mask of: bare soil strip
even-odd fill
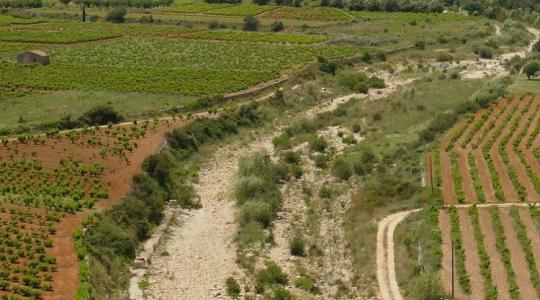
[[[471,281],[471,293],[470,295],[471,299],[482,299],[485,297],[483,279],[480,268],[480,260],[476,246],[476,241],[474,235],[474,229],[467,209],[459,209],[458,211],[460,222],[460,230],[461,232],[466,261],[465,262],[468,275],[469,274]]]
[[[517,284],[518,284],[520,293],[522,299],[536,299],[536,292],[530,280],[529,269],[520,243],[517,238],[517,235],[514,229],[512,218],[509,214],[509,208],[500,208],[500,218],[504,229],[507,247],[510,251],[512,266],[515,271]]]
[[[491,222],[491,218],[488,210],[484,209],[478,209],[481,230],[484,237],[484,243],[489,256],[493,282],[497,289],[499,299],[510,299],[509,288],[506,272],[502,263],[500,255],[496,247],[495,234]]]
[[[454,181],[452,175],[452,166],[449,153],[445,151],[445,149],[449,143],[452,135],[452,132],[445,137],[441,143],[440,148],[440,155],[442,186],[442,195],[445,203],[450,203],[454,204],[457,203],[455,191]]]

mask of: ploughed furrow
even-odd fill
[[[520,127],[510,142],[506,147],[506,149],[510,154],[511,163],[515,166],[518,174],[518,179],[523,182],[524,186],[526,187],[528,196],[526,200],[536,202],[540,201],[540,180],[539,173],[534,168],[528,159],[523,148],[524,141],[528,135],[531,126],[533,122],[539,114],[540,106],[538,103],[534,103],[534,107],[531,103],[529,110],[520,125]]]
[[[454,181],[452,174],[453,169],[450,157],[450,153],[445,150],[450,141],[451,137],[450,134],[442,140],[439,153],[442,184],[441,183],[442,189],[441,188],[443,198],[446,203],[450,203],[454,204],[457,202],[456,197]]]
[[[527,262],[525,258],[525,254],[518,239],[517,234],[513,225],[513,221],[510,215],[509,208],[499,208],[494,215],[497,218],[502,226],[506,241],[506,244],[508,248],[512,267],[515,272],[515,276],[522,299],[537,299],[536,291],[530,279],[530,274]]]
[[[484,127],[470,145],[474,159],[478,172],[479,180],[483,190],[486,202],[497,202],[498,200],[495,195],[494,184],[489,174],[489,169],[488,164],[484,157],[482,150],[488,136],[492,135],[494,131],[495,125],[500,123],[500,119],[504,116],[509,106],[510,102],[509,100],[502,100],[496,104],[494,112],[489,118]],[[477,197],[481,203],[482,199],[477,194]]]
[[[474,228],[469,215],[466,209],[457,209],[457,213],[459,217],[459,225],[463,247],[465,254],[465,268],[470,278],[471,293],[470,294],[471,299],[485,299],[484,294],[484,281],[481,272],[481,260],[479,256],[476,242]]]
[[[493,283],[496,287],[497,295],[500,299],[511,299],[507,273],[496,244],[496,236],[491,221],[491,216],[488,209],[477,209],[478,213],[479,223],[486,250],[488,254]],[[490,293],[486,292],[487,297]],[[490,290],[486,288],[486,291]]]
[[[514,200],[518,198],[517,194],[514,190],[511,182],[505,172],[505,166],[501,159],[497,154],[496,146],[501,138],[504,130],[506,129],[518,110],[516,103],[512,103],[508,111],[501,120],[501,123],[497,124],[494,132],[493,133],[482,147],[482,153],[487,165],[490,178],[492,183],[495,196],[498,201],[503,201]]]
[[[495,239],[495,245],[504,267],[505,272],[507,276],[507,280],[508,284],[510,297],[513,299],[519,299],[520,297],[522,286],[518,281],[515,270],[520,271],[516,273],[522,272],[518,265],[515,264],[515,250],[512,255],[507,244],[507,233],[509,226],[504,227],[501,220],[498,208],[494,207],[490,207],[490,219]]]
[[[519,109],[518,111],[509,125],[504,131],[503,135],[500,141],[496,146],[497,148],[497,152],[503,163],[505,168],[498,173],[502,177],[507,176],[520,201],[525,201],[530,197],[537,196],[533,186],[528,179],[527,175],[514,152],[514,148],[511,142],[517,133],[521,134],[520,127],[525,120],[529,117],[529,112],[532,106],[532,99],[528,99],[520,102]],[[508,188],[503,183],[504,189]],[[509,200],[514,200],[514,198],[509,198]]]

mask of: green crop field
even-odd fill
[[[196,31],[198,32],[189,33],[183,36],[184,39],[207,40],[237,41],[259,42],[282,43],[304,44],[319,43],[327,40],[329,37],[322,35],[310,35],[302,34],[280,33],[243,32],[230,31]]]
[[[331,22],[340,21],[344,22],[349,21],[353,19],[353,17],[343,10],[333,8],[321,7],[281,7],[271,11],[262,15],[263,18],[280,19],[290,19],[307,20],[314,21]]]
[[[244,5],[234,6],[230,6],[222,8],[206,11],[205,14],[216,15],[227,15],[236,16],[257,15],[277,8],[277,6],[269,5],[260,5],[246,4]]]

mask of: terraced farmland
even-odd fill
[[[500,207],[485,205],[478,205],[453,207],[441,211],[439,218],[440,227],[443,241],[442,246],[443,256],[441,277],[446,293],[451,294],[451,249],[453,240],[455,260],[455,293],[457,299],[538,299],[540,295],[540,277],[538,271],[540,267],[540,236],[538,232],[540,218],[538,206],[522,204],[518,206],[511,205]]]
[[[433,169],[435,174],[440,174],[442,193],[445,202],[450,204],[469,203],[532,202],[540,202],[540,143],[538,136],[540,129],[540,98],[527,97],[522,99],[508,99],[502,100],[488,109],[482,110],[459,123],[442,142],[435,155],[437,159]]]
[[[15,295],[29,299],[42,297],[46,299],[74,299],[77,286],[78,271],[77,256],[74,248],[73,233],[86,217],[84,211],[91,207],[106,207],[127,193],[133,176],[139,170],[144,159],[159,148],[167,131],[172,127],[184,124],[185,120],[177,118],[169,120],[141,121],[137,124],[97,127],[65,132],[51,131],[46,135],[22,136],[15,140],[3,139],[0,146],[0,170],[3,175],[0,181],[1,215],[0,230],[0,297]]]

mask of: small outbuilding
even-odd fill
[[[17,55],[17,61],[19,64],[28,65],[45,65],[49,64],[49,55],[43,51],[39,50],[31,50]]]

